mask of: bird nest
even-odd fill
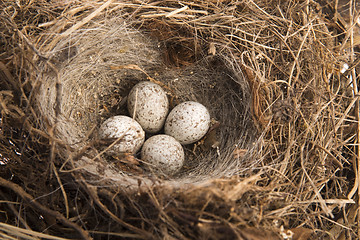
[[[164,61],[161,53],[165,51],[159,42],[148,34],[132,28],[117,16],[108,18],[96,18],[91,22],[65,35],[57,44],[49,43],[44,46],[54,46],[46,57],[55,64],[44,63],[38,78],[39,92],[36,98],[40,114],[52,128],[53,136],[61,142],[59,148],[64,150],[60,153],[64,158],[63,168],[67,168],[67,164],[107,180],[112,180],[121,185],[138,186],[138,180],[144,181],[155,176],[143,170],[141,160],[132,155],[110,157],[106,156],[106,150],[102,151],[96,132],[104,119],[117,115],[129,115],[126,108],[126,98],[132,87],[138,82],[148,80],[157,83],[167,91],[172,107],[183,101],[198,101],[208,108],[213,119],[213,125],[206,137],[197,143],[185,146],[186,158],[185,164],[177,175],[167,180],[166,184],[176,184],[202,182],[212,178],[230,176],[254,165],[256,161],[250,160],[243,156],[233,155],[234,151],[252,151],[256,131],[250,113],[251,96],[248,83],[243,74],[238,63],[231,62],[226,55],[226,50],[222,53],[201,56],[189,66],[176,67]]]
[[[357,6],[341,7],[322,1],[202,1],[182,2],[174,1],[141,3],[129,1],[79,1],[73,4],[56,2],[49,5],[45,0],[21,6],[11,1],[2,3],[3,36],[0,47],[8,52],[0,55],[1,84],[5,87],[0,91],[1,121],[1,196],[7,199],[8,223],[15,225],[19,215],[21,224],[31,230],[44,231],[55,236],[72,237],[73,231],[83,238],[109,236],[137,238],[193,238],[216,239],[223,237],[246,239],[305,239],[309,237],[346,236],[350,239],[356,235],[355,206],[358,176],[359,104],[357,84],[356,44],[358,39],[357,27],[353,18],[343,18],[344,14],[354,16]],[[99,125],[110,116],[129,115],[126,105],[127,96],[133,86],[142,80],[159,84],[167,94],[171,108],[184,101],[201,102],[210,112],[212,124],[204,139],[185,147],[185,164],[175,176],[159,177],[146,170],[139,155],[108,156],[98,135]],[[31,209],[24,219],[13,203],[19,195]],[[37,225],[37,209],[44,220],[44,226]],[[9,225],[0,225],[0,230],[7,234],[11,233]],[[70,227],[69,233],[60,232],[61,224]],[[95,221],[83,221],[94,216],[99,218]],[[101,221],[110,219],[109,226]]]

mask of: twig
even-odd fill
[[[301,165],[303,171],[308,179],[310,183],[313,188],[313,190],[319,201],[321,207],[327,216],[330,216],[332,219],[334,216],[331,211],[326,204],[325,200],[322,197],[318,189],[307,172],[304,165],[304,154],[305,142],[301,147],[300,151],[300,155]]]
[[[306,32],[304,38],[303,36],[303,41],[301,43],[297,52],[296,57],[294,60],[294,62],[291,68],[289,79],[288,81],[290,86],[292,85],[292,81],[293,73],[295,69],[295,65],[297,68],[297,76],[299,75],[301,71],[300,66],[301,68],[299,61],[300,54],[302,51],[304,45],[312,28],[312,26],[311,24],[308,28]],[[290,89],[291,88],[288,88],[288,92]],[[311,20],[310,24],[313,22]]]
[[[69,218],[69,207],[67,195],[62,183],[61,178],[59,176],[54,163],[52,161],[51,166],[51,167],[55,175],[58,182],[64,198],[65,207],[66,211],[66,218]]]
[[[59,36],[64,37],[68,36],[75,31],[90,21],[106,8],[111,4],[113,0],[108,0],[101,6],[89,15],[83,19],[79,22],[74,25]]]
[[[25,228],[31,230],[31,229],[21,215],[20,212],[17,211],[13,205],[15,204],[19,204],[21,203],[11,202],[6,202],[8,206],[15,215],[16,217],[17,215],[18,220],[23,224]],[[2,199],[7,199],[5,195],[1,192],[0,191],[0,195]]]
[[[4,76],[2,78],[6,79],[8,83],[9,82],[12,85],[14,89],[18,90],[20,87],[19,88],[19,83],[16,81],[15,80],[10,72],[7,68],[6,65],[1,62],[0,63],[0,74],[1,74],[0,76],[2,76],[1,71],[3,72]]]
[[[178,14],[179,13],[184,11],[188,9],[188,6],[185,6],[179,9],[177,9],[165,15],[166,18],[169,18],[173,16]]]
[[[360,108],[358,89],[357,82],[357,78],[355,69],[352,69],[351,74],[352,78],[352,82],[354,97],[355,100],[356,98],[355,107],[355,112],[357,123],[357,127],[356,131],[357,137],[356,142],[357,140],[357,146],[355,146],[356,150],[356,155],[354,159],[354,168],[356,179],[354,180],[358,183],[357,184],[358,199],[358,206],[360,203],[360,188],[359,190],[360,182],[360,146],[359,148],[360,140],[360,117],[359,106]],[[350,31],[351,54],[350,56],[351,62],[354,62],[354,55],[355,57],[354,49],[354,45],[353,12],[353,0],[349,1],[350,24],[352,27],[351,26]],[[360,220],[359,213],[360,215],[360,210],[358,207],[357,227],[358,233],[360,230]]]
[[[107,237],[112,236],[116,237],[120,237],[121,239],[125,238],[136,239],[143,239],[145,238],[141,235],[137,234],[126,233],[112,232],[105,232],[89,230],[90,233],[99,235],[103,235]]]
[[[164,209],[163,206],[161,206],[152,189],[148,186],[147,185],[149,195],[151,198],[156,207],[159,211],[161,216],[164,218],[165,222],[171,226],[172,226],[174,233],[176,233],[176,234],[179,239],[186,239],[186,237],[178,230],[179,228],[177,223],[172,220],[169,216],[163,209]]]
[[[115,221],[122,225],[123,226],[137,233],[141,233],[145,239],[150,239],[153,237],[152,234],[142,229],[136,227],[126,222],[119,218],[108,209],[101,201],[96,191],[96,187],[94,186],[90,186],[90,185],[86,183],[85,179],[81,176],[79,174],[79,179],[81,179],[81,182],[84,188],[91,197],[92,200],[107,214]]]
[[[10,189],[20,196],[22,198],[31,205],[33,206],[33,208],[41,212],[45,215],[49,215],[55,218],[65,225],[72,228],[78,232],[84,240],[88,240],[93,239],[88,235],[90,234],[75,223],[72,222],[65,218],[62,214],[57,211],[52,210],[46,207],[34,200],[34,199],[31,195],[27,193],[18,185],[12,182],[6,180],[1,177],[0,178],[0,186],[2,186]]]
[[[48,58],[46,57],[37,50],[36,48],[26,36],[19,30],[16,31],[19,35],[26,43],[35,54],[39,56],[38,57],[42,60],[46,62],[48,62]]]
[[[53,236],[38,232],[27,229],[25,229],[13,226],[8,224],[2,223],[0,221],[0,230],[6,232],[10,232],[8,233],[14,236],[20,237],[20,233],[24,238],[22,239],[28,239],[32,236],[34,237],[38,237],[43,239],[56,240],[67,240],[67,239],[59,237]]]
[[[138,100],[138,88],[136,89],[135,100],[134,109],[132,115],[133,113],[133,118],[135,121],[136,117],[136,113]]]

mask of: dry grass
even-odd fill
[[[55,237],[74,238],[96,238],[231,239],[285,239],[292,234],[292,239],[357,239],[358,225],[360,139],[359,98],[357,82],[358,61],[357,56],[358,29],[355,21],[358,17],[356,8],[350,8],[349,19],[338,14],[338,8],[328,1],[265,1],[167,1],[163,2],[115,1],[79,1],[69,4],[60,2],[49,4],[44,1],[18,3],[10,1],[1,3],[1,8],[0,75],[1,79],[0,104],[1,116],[0,155],[2,159],[0,189],[0,218],[2,222],[27,229],[26,233],[18,229],[19,234],[42,232]],[[214,149],[205,154],[202,147],[187,156],[199,160],[198,166],[189,165],[178,178],[165,180],[157,179],[141,172],[141,166],[132,158],[121,159],[116,172],[121,174],[121,178],[115,179],[99,173],[105,169],[91,171],[76,163],[85,156],[96,161],[96,166],[107,167],[109,161],[98,154],[97,143],[92,134],[101,118],[123,110],[112,108],[111,100],[115,97],[123,97],[132,83],[116,89],[112,80],[116,74],[123,80],[126,73],[136,79],[145,78],[145,74],[135,68],[144,70],[150,79],[162,83],[174,102],[192,98],[209,103],[212,113],[221,123],[216,140],[221,143],[220,157]],[[90,63],[94,68],[94,82],[85,81],[70,85],[64,84],[66,79],[80,79],[89,63],[80,61],[89,57],[93,42],[83,41],[93,31],[92,38],[99,42],[98,50],[109,55],[111,70],[101,72],[107,65]],[[71,132],[64,125],[74,107],[83,106],[89,102],[94,103],[91,107],[104,105],[109,111],[99,108],[85,118],[95,126],[85,124],[83,131]],[[137,43],[149,42],[148,49],[152,58],[148,63],[146,53],[135,48],[128,55],[109,43],[112,39],[105,36],[116,29],[127,33],[120,35]],[[94,84],[105,94],[100,99],[90,99]],[[84,50],[59,54],[79,42]],[[79,88],[90,94],[86,98],[75,98],[74,90]],[[119,179],[129,181],[132,191],[119,184]],[[111,59],[113,49],[124,58]],[[345,61],[351,67],[345,72],[340,71]],[[165,81],[180,76],[181,82]],[[95,81],[103,72],[102,78],[110,81]],[[72,58],[77,60],[76,65],[71,65]],[[210,166],[206,159],[214,159]]]

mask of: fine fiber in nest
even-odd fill
[[[180,172],[167,181],[175,186],[179,184],[201,182],[215,177],[228,176],[240,172],[254,164],[238,154],[232,154],[236,151],[245,151],[253,146],[255,131],[249,111],[251,98],[247,83],[238,65],[234,64],[225,54],[204,56],[193,64],[182,68],[169,67],[165,64],[160,43],[155,39],[128,26],[122,19],[117,17],[95,21],[75,31],[57,42],[45,45],[54,47],[47,50],[52,65],[44,63],[38,79],[40,87],[37,99],[39,110],[44,120],[54,128],[55,137],[61,142],[60,147],[65,167],[67,163],[104,180],[110,179],[121,185],[138,186],[138,179],[145,181],[156,177],[143,169],[140,160],[128,155],[115,159],[108,157],[98,143],[97,134],[98,127],[106,118],[117,115],[129,115],[126,108],[126,97],[132,87],[140,81],[153,81],[161,85],[168,95],[171,107],[188,100],[200,102],[209,109],[215,129],[202,141],[185,147],[186,161]]]

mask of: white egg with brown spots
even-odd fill
[[[180,104],[175,107],[169,114],[166,120],[165,125],[165,134],[172,136],[182,144],[184,145],[193,143],[201,139],[207,132],[210,126],[210,116],[209,112],[206,107],[199,103],[191,101],[187,101]]]
[[[152,82],[140,82],[133,87],[128,96],[127,104],[130,116],[134,118],[142,127],[146,132],[151,133],[155,133],[161,130],[163,126],[167,116],[169,109],[169,104],[168,99],[164,90],[159,85]]]
[[[161,134],[153,136],[146,140],[142,148],[141,153],[141,158],[146,164],[149,169],[157,174],[162,175],[166,175],[170,176],[173,175],[179,171],[183,165],[184,161],[184,151],[182,145],[174,138],[167,135]]]
[[[99,129],[99,138],[103,140],[107,140],[109,147],[113,142],[117,141],[117,143],[106,151],[111,155],[119,155],[125,153],[131,153],[133,154],[140,150],[145,138],[145,133],[139,123],[133,119],[127,116],[113,116],[102,123]]]

